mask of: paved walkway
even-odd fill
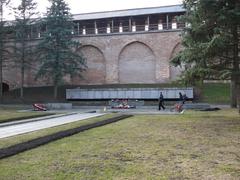
[[[82,120],[103,115],[105,113],[112,113],[133,114],[137,114],[160,115],[166,115],[180,114],[182,113],[174,112],[172,106],[167,107],[167,109],[163,111],[158,111],[157,106],[144,106],[138,107],[135,109],[112,109],[106,106],[77,106],[72,109],[66,110],[55,110],[51,112],[56,112],[73,113],[71,114],[66,116],[58,117],[53,117],[56,116],[60,116],[58,115],[54,115],[49,120],[49,117],[43,118],[37,118],[24,121],[27,123],[22,124],[22,121],[18,123],[19,122],[15,122],[7,124],[1,124],[0,127],[0,139],[3,138],[12,136],[25,133],[42,129],[56,126],[81,120]],[[222,105],[212,105],[212,107],[228,108],[230,106]],[[90,112],[92,111],[97,113],[84,113],[86,112]],[[52,111],[47,111],[50,112]]]
[[[58,117],[48,118],[40,120],[32,119],[28,120],[28,122],[21,124],[13,124],[9,126],[4,126],[0,127],[0,139],[26,133],[43,129],[61,125],[86,119],[101,116],[105,114],[101,113],[85,113],[79,114],[81,113],[75,113],[77,114],[73,114],[66,116]]]

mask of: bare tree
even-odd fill
[[[10,2],[10,0],[0,0],[0,101],[2,101],[3,95],[3,63],[6,58],[7,50],[5,46],[6,42],[5,40],[6,36],[6,29],[5,25],[6,21],[4,21],[4,9]]]

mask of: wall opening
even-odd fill
[[[4,93],[9,91],[9,89],[10,89],[8,84],[4,83],[2,83],[2,89],[3,87],[2,92]]]
[[[156,60],[152,50],[146,45],[144,43],[138,42],[133,42],[124,47],[120,54],[119,59],[119,81],[121,84],[130,83],[154,83],[156,82],[155,78]]]
[[[170,79],[173,80],[177,80],[181,74],[184,69],[182,67],[178,66],[177,67],[173,66],[170,62]],[[182,43],[177,43],[173,49],[171,55],[170,59],[174,58],[182,49],[183,48],[181,44]]]
[[[105,57],[104,56],[100,49],[92,45],[83,45],[79,50],[79,51],[83,56],[86,60],[86,67],[87,65],[86,71],[81,72],[82,78],[74,77],[73,79],[73,83],[76,84],[103,84],[105,83],[106,71]]]

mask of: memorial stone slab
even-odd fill
[[[67,89],[66,92],[66,98],[70,100],[73,99],[158,99],[160,94],[160,92],[162,92],[165,99],[175,99],[179,98],[179,92],[183,93],[181,94],[186,94],[188,98],[193,99],[193,88],[114,88],[116,89],[112,88],[106,89],[108,88],[102,89],[82,89],[79,88],[75,89]]]
[[[94,91],[95,93],[94,92],[95,99],[101,99],[105,96],[103,96],[103,91]]]

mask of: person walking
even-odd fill
[[[183,96],[181,92],[179,92],[179,102],[175,104],[175,109],[177,112],[181,112],[183,109],[184,100],[183,102]]]
[[[164,103],[164,98],[162,92],[160,92],[159,101],[159,110],[160,112],[161,108],[164,110],[165,110]]]
[[[182,102],[183,100],[183,96],[181,92],[179,92],[179,101]]]
[[[184,105],[187,100],[188,98],[186,95],[186,94],[183,94],[183,100],[182,101]]]

